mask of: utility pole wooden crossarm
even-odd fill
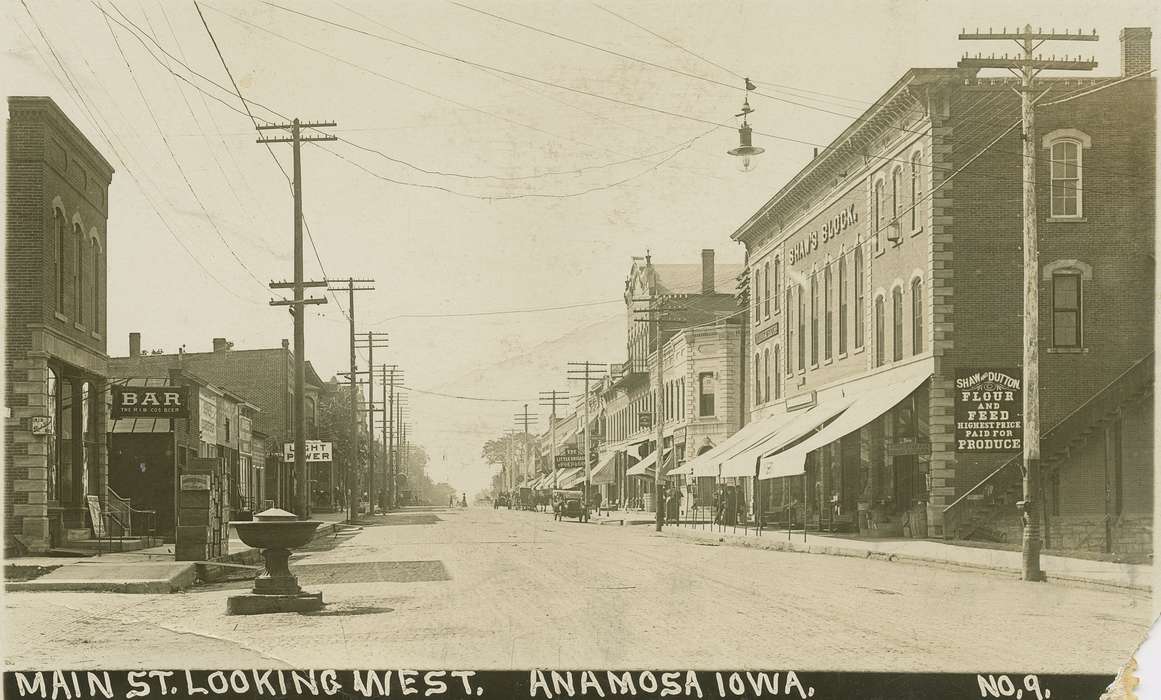
[[[356,505],[354,501],[358,494],[355,488],[360,460],[358,432],[360,425],[358,414],[357,366],[356,362],[355,301],[354,292],[375,290],[373,286],[362,286],[373,283],[374,279],[358,279],[349,277],[341,280],[328,280],[328,290],[333,291],[348,291],[349,345],[350,373],[351,382],[350,386],[351,448],[350,462],[347,466],[348,521],[354,521]]]
[[[295,511],[300,518],[308,518],[310,514],[310,486],[306,469],[305,440],[305,305],[326,303],[325,299],[306,299],[303,290],[307,287],[325,286],[325,283],[306,283],[303,279],[303,240],[301,143],[305,141],[336,141],[337,137],[322,132],[305,136],[300,133],[302,128],[316,129],[336,126],[335,122],[302,122],[297,118],[289,123],[257,125],[259,131],[273,130],[290,131],[289,137],[261,137],[256,141],[263,144],[280,143],[291,143],[293,156],[293,175],[292,179],[294,243],[293,282],[289,283],[294,295],[293,300],[272,302],[272,305],[290,305],[294,320],[295,392],[294,399],[294,434],[295,456],[294,468],[295,490]],[[277,283],[272,288],[287,288],[285,283]]]
[[[1021,100],[1023,156],[1023,377],[1024,386],[1023,405],[1024,431],[1023,458],[1023,499],[1019,504],[1023,519],[1022,551],[1022,579],[1041,582],[1046,579],[1040,567],[1041,532],[1040,493],[1039,306],[1038,221],[1036,167],[1037,147],[1035,136],[1036,77],[1044,70],[1090,70],[1098,64],[1093,60],[1036,57],[1033,53],[1046,41],[1099,41],[1095,30],[1090,34],[1035,30],[1028,24],[1022,30],[1015,31],[960,33],[960,40],[1012,40],[1020,47],[1020,54],[1013,56],[965,57],[957,64],[962,68],[997,68],[1009,70],[1020,79],[1019,93]]]
[[[591,467],[590,452],[591,448],[590,435],[590,420],[589,407],[591,398],[590,393],[590,381],[605,377],[608,365],[586,361],[581,362],[569,362],[568,379],[584,379],[584,392],[582,396],[584,415],[583,455],[585,475],[585,486],[582,500],[584,513],[583,518],[586,522],[589,516],[588,505],[591,480]]]
[[[375,476],[374,423],[374,411],[370,410],[368,414],[368,443],[369,447],[368,462],[368,498],[370,515],[374,515],[376,503]],[[378,331],[367,331],[365,339],[356,338],[356,348],[368,350],[368,374],[374,374],[374,349],[388,347],[388,333]],[[374,406],[374,382],[372,376],[368,383],[368,406]]]

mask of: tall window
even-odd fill
[[[756,353],[754,357],[754,405],[756,406],[762,403],[762,374],[761,355]]]
[[[771,309],[771,302],[770,298],[771,294],[770,285],[770,262],[768,261],[764,264],[763,275],[763,296],[764,314],[767,319],[770,315]]]
[[[774,260],[773,305],[775,313],[779,311],[779,291],[781,288],[781,260],[777,256]]]
[[[845,354],[847,349],[847,321],[846,270],[845,255],[841,255],[838,262],[838,305],[839,309],[838,322],[838,351],[840,355]]]
[[[865,298],[864,285],[863,260],[862,245],[856,247],[854,254],[853,272],[854,278],[854,296],[855,306],[854,317],[855,333],[854,344],[855,348],[862,348],[864,344],[864,317],[865,309],[864,302]]]
[[[679,381],[679,406],[678,410],[680,419],[684,419],[685,415],[684,376]]]
[[[923,291],[921,279],[917,278],[911,282],[912,320],[913,354],[917,355],[923,352],[924,341],[923,312]]]
[[[101,268],[100,249],[97,240],[93,239],[91,243],[91,253],[90,257],[91,271],[89,278],[91,287],[90,294],[90,303],[91,309],[90,314],[91,330],[97,331],[100,327]]]
[[[781,385],[782,381],[780,359],[780,347],[775,345],[773,358],[774,366],[774,398],[778,400],[781,396]]]
[[[875,323],[875,366],[879,366],[883,365],[885,360],[884,343],[885,324],[883,298],[881,297],[876,297],[874,305]]]
[[[762,302],[761,295],[761,267],[755,267],[754,272],[754,284],[753,293],[754,303],[753,307],[754,311],[754,323],[759,324],[761,317],[761,306]]]
[[[713,416],[715,412],[715,381],[713,373],[701,373],[699,376],[699,416]]]
[[[798,290],[797,297],[798,339],[797,355],[798,353],[798,367],[799,371],[805,371],[805,366],[806,351],[805,338],[806,334],[805,319],[806,315],[805,310],[805,287],[801,285],[796,286]]]
[[[902,359],[903,355],[903,320],[902,287],[895,287],[892,292],[893,328],[892,334],[893,346],[893,352],[892,357],[893,361],[898,361]]]
[[[832,342],[833,310],[832,306],[833,298],[833,284],[831,264],[828,263],[824,271],[824,356],[828,361],[832,356]]]
[[[770,351],[768,347],[764,352],[764,392],[763,396],[765,403],[771,400],[771,391],[770,387],[771,379],[771,365],[770,367],[771,358]]]
[[[884,189],[884,182],[881,179],[874,184],[873,201],[873,243],[874,251],[877,252],[880,248],[880,231],[884,224],[884,210],[885,198]]]
[[[75,317],[78,322],[83,324],[84,303],[83,302],[84,256],[83,235],[79,225],[74,225],[74,251],[73,274],[75,309]]]
[[[902,182],[903,172],[901,166],[897,166],[892,170],[891,214],[892,220],[898,217],[902,206]]]
[[[56,251],[55,276],[57,305],[57,312],[66,313],[66,299],[65,294],[66,284],[65,280],[66,272],[66,247],[67,243],[65,222],[63,212],[58,209],[54,209],[54,218],[56,238]]]
[[[786,310],[786,317],[784,320],[786,328],[786,344],[787,350],[785,367],[787,375],[792,374],[792,357],[794,345],[794,330],[793,319],[791,318],[792,308],[792,291],[790,287],[787,287],[785,292]]]
[[[1074,272],[1053,273],[1052,280],[1053,302],[1053,346],[1058,347],[1080,347],[1082,342],[1082,283],[1081,274]]]
[[[920,171],[921,163],[921,155],[917,152],[912,155],[910,166],[910,188],[911,192],[910,201],[910,222],[911,230],[914,231],[918,229],[918,206],[921,187],[921,175]]]
[[[811,320],[811,365],[818,365],[819,345],[819,304],[818,279],[817,272],[811,275],[810,288]]]
[[[1082,215],[1081,158],[1082,149],[1080,143],[1070,140],[1062,140],[1052,144],[1050,152],[1051,164],[1051,217],[1078,217]]]

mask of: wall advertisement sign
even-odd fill
[[[581,450],[567,445],[560,453],[556,455],[556,469],[580,468],[584,468],[584,459]]]
[[[959,369],[956,374],[954,407],[956,452],[978,453],[997,452],[1019,452],[1023,450],[1023,381],[1021,368],[987,368],[983,369]]]
[[[129,418],[188,418],[188,396],[186,387],[148,387],[113,385],[110,387],[112,402],[110,408],[110,417],[114,419]]]
[[[306,440],[305,445],[306,451],[305,462],[332,462],[332,451],[333,443],[314,440]],[[295,446],[293,442],[284,443],[283,456],[283,461],[287,463],[295,462]]]
[[[200,440],[210,445],[215,445],[219,443],[218,436],[218,396],[212,392],[199,388],[199,418]]]

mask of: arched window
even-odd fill
[[[910,166],[910,187],[911,191],[910,202],[910,223],[912,232],[918,230],[918,213],[917,213],[921,188],[921,154],[917,152],[912,155]]]
[[[837,292],[838,296],[838,353],[841,355],[845,354],[847,349],[847,314],[848,304],[846,294],[846,268],[845,255],[840,255],[838,263],[838,288]]]
[[[771,359],[769,347],[764,352],[765,364],[764,381],[765,385],[764,400],[768,402],[771,398],[771,389],[770,385],[771,381],[771,369],[770,365]]]
[[[892,172],[891,178],[892,182],[891,201],[891,216],[893,220],[899,216],[903,201],[902,182],[903,172],[901,166],[896,166]]]
[[[911,284],[912,318],[913,354],[917,355],[923,352],[924,345],[923,306],[923,290],[921,278],[914,278]]]
[[[902,359],[903,355],[903,318],[902,287],[895,287],[892,292],[893,332],[892,330],[893,352],[892,357],[893,361],[898,361]]]
[[[810,285],[811,325],[811,362],[812,366],[818,365],[819,355],[819,336],[820,332],[819,317],[819,302],[818,275],[815,273],[811,275]]]
[[[782,380],[780,366],[780,347],[775,345],[773,358],[774,366],[774,398],[778,400],[781,396],[781,386]]]
[[[779,312],[779,291],[781,287],[781,260],[777,256],[774,260],[773,302],[773,307],[775,312]]]
[[[78,323],[84,324],[84,296],[83,292],[84,286],[84,238],[79,225],[74,224],[74,259],[73,263],[74,283],[75,317]]]
[[[795,347],[794,342],[794,323],[791,317],[792,311],[792,291],[790,287],[787,287],[785,292],[786,312],[786,317],[784,320],[786,328],[786,345],[788,349],[786,355],[786,364],[785,368],[788,376],[792,373],[792,349]]]
[[[763,275],[763,295],[764,317],[769,318],[771,311],[771,302],[770,298],[771,294],[770,283],[770,262],[768,261],[764,264]]]
[[[757,353],[754,356],[754,405],[756,406],[762,403],[762,374],[761,355]]]
[[[759,324],[761,317],[761,267],[756,267],[754,271],[754,281],[753,296],[754,302],[753,309],[754,323]]]
[[[802,284],[798,285],[797,302],[798,334],[798,345],[797,349],[798,359],[798,367],[799,371],[805,371],[805,366],[806,349],[805,340],[806,333],[805,320],[805,303],[806,289]]]
[[[91,271],[89,276],[90,284],[90,316],[91,330],[97,331],[101,329],[100,321],[101,277],[101,261],[100,248],[97,238],[92,238],[91,243],[90,263]]]
[[[56,306],[59,313],[66,313],[66,248],[67,244],[64,214],[60,209],[54,209],[54,220],[56,240],[55,262]]]
[[[883,298],[880,296],[876,296],[874,305],[875,325],[875,366],[880,366],[884,364],[885,358],[885,330],[884,307]]]
[[[874,186],[873,199],[873,243],[874,251],[877,252],[880,248],[880,231],[883,227],[884,223],[884,207],[885,201],[884,196],[884,182],[881,180],[877,180]]]
[[[823,323],[824,325],[824,355],[825,359],[830,360],[832,356],[833,300],[833,287],[832,268],[829,262],[824,269],[823,301],[824,315]]]
[[[854,295],[855,309],[854,313],[855,337],[854,342],[855,348],[862,348],[864,344],[864,303],[865,299],[862,246],[860,245],[854,251],[853,275],[854,283]]]

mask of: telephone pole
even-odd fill
[[[1021,99],[1023,158],[1023,372],[1024,392],[1023,399],[1024,437],[1023,464],[1023,499],[1019,504],[1023,519],[1022,548],[1023,552],[1022,579],[1030,581],[1042,581],[1046,579],[1040,567],[1041,536],[1039,503],[1040,485],[1039,343],[1039,268],[1038,257],[1035,119],[1035,104],[1046,92],[1034,97],[1037,90],[1035,79],[1044,70],[1091,70],[1098,64],[1093,60],[1036,56],[1034,52],[1046,41],[1098,41],[1098,34],[1044,32],[1027,25],[1015,31],[960,33],[960,40],[1012,40],[1019,46],[1020,52],[1014,56],[964,57],[957,65],[962,68],[1000,68],[1008,70],[1020,79],[1020,87],[1017,91]]]
[[[553,476],[553,489],[556,490],[557,484],[555,429],[556,417],[556,410],[559,406],[563,406],[567,405],[568,393],[563,391],[552,390],[539,392],[539,405],[547,407],[551,407],[550,422],[550,463]]]
[[[327,303],[325,298],[305,299],[304,289],[308,287],[324,287],[326,282],[303,282],[303,227],[302,204],[301,143],[305,141],[336,141],[337,137],[319,132],[308,136],[301,135],[302,128],[316,129],[336,126],[335,122],[302,122],[297,118],[289,123],[257,125],[257,130],[289,130],[291,135],[282,137],[261,137],[256,141],[263,144],[291,143],[293,156],[293,219],[294,239],[293,282],[272,283],[270,288],[293,288],[293,299],[272,301],[270,305],[289,305],[294,319],[295,391],[294,398],[294,433],[295,459],[294,463],[295,499],[294,507],[298,516],[304,519],[310,516],[310,492],[305,457],[305,305]]]
[[[367,331],[364,339],[356,339],[356,347],[368,350],[368,406],[372,408],[368,412],[368,493],[369,511],[371,515],[375,514],[376,497],[375,484],[374,413],[374,385],[373,376],[375,368],[373,361],[373,352],[376,347],[381,348],[388,348],[388,333],[379,331]]]
[[[529,439],[528,438],[530,425],[534,425],[538,420],[538,415],[529,413],[527,402],[525,402],[522,413],[515,414],[515,418],[516,424],[523,427],[524,439],[522,450],[524,462],[527,463]]]
[[[372,286],[361,286],[373,283],[374,279],[357,279],[350,277],[344,280],[328,280],[328,291],[348,291],[349,345],[350,373],[350,383],[351,453],[350,462],[347,467],[348,521],[354,521],[355,507],[354,498],[358,496],[354,488],[358,477],[358,468],[360,463],[358,434],[360,423],[358,413],[358,401],[356,351],[355,315],[354,292],[359,291],[370,291],[376,289]]]
[[[381,364],[379,370],[382,399],[381,441],[383,452],[383,467],[385,490],[385,499],[382,505],[384,512],[394,507],[394,479],[392,473],[393,448],[391,431],[393,427],[394,397],[394,387],[396,378],[400,376],[396,365]]]
[[[584,385],[583,399],[584,405],[584,425],[583,452],[585,475],[585,486],[582,500],[584,511],[584,520],[588,520],[588,508],[591,473],[590,450],[590,420],[589,413],[590,393],[589,389],[590,381],[599,379],[607,374],[607,365],[585,361],[581,362],[568,362],[568,379],[583,379]]]

